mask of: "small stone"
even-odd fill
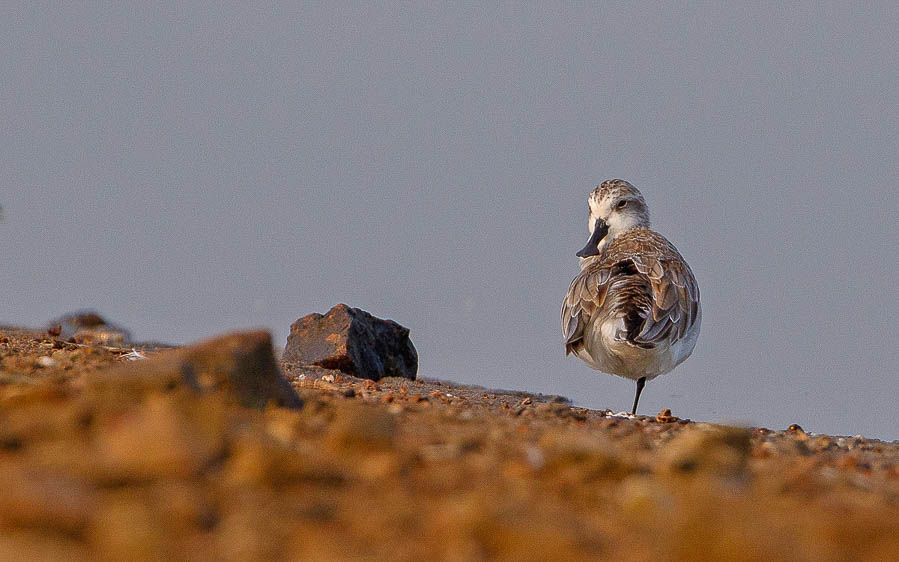
[[[104,345],[111,346],[122,345],[131,340],[131,335],[126,329],[109,322],[95,311],[86,310],[68,314],[53,320],[48,325],[47,331],[50,336],[85,345]]]
[[[132,351],[128,353],[124,354],[119,357],[120,360],[130,361],[145,360],[149,358],[141,352],[133,348]]]
[[[340,304],[331,309],[327,314],[310,314],[298,320],[292,325],[283,356],[284,360],[339,370],[351,375],[377,381],[383,377],[395,376],[414,380],[417,374],[418,355],[409,337],[409,330],[393,321],[380,319],[360,309]]]
[[[674,423],[679,421],[679,417],[673,416],[671,411],[669,408],[665,408],[655,417],[655,421],[659,423]]]
[[[545,464],[545,456],[539,447],[531,445],[525,446],[525,455],[527,463],[535,470],[541,470]]]
[[[35,361],[35,365],[40,368],[51,368],[56,367],[57,363],[52,357],[48,356],[39,356]]]
[[[570,408],[570,414],[571,418],[577,421],[581,422],[585,422],[587,419],[588,410],[584,408]]]

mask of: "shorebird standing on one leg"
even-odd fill
[[[636,380],[637,385],[632,414],[636,414],[639,398],[646,381],[671,371],[692,353],[699,335],[701,314],[699,290],[691,269],[673,245],[661,235],[650,229],[648,208],[640,192],[626,181],[617,179],[603,182],[589,196],[589,228],[591,236],[586,246],[576,254],[581,260],[581,272],[574,278],[563,301],[561,315],[566,354],[573,353],[596,370]]]

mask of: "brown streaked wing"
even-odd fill
[[[623,234],[614,240],[602,257],[602,265],[609,266],[624,261],[631,261],[639,273],[647,277],[653,292],[652,314],[647,316],[642,329],[636,339],[637,343],[658,344],[669,338],[671,342],[681,339],[695,323],[699,312],[699,290],[691,270],[674,246],[661,235],[648,229],[634,229]]]
[[[598,261],[591,264],[577,275],[572,282],[562,304],[561,317],[563,335],[565,339],[566,355],[572,352],[574,347],[582,340],[586,326],[588,325],[597,309],[603,305],[612,271]]]
[[[636,339],[637,343],[654,345],[670,338],[670,343],[681,339],[696,322],[699,312],[699,290],[691,270],[674,246],[661,235],[650,230],[641,228],[629,231],[616,238],[594,262],[590,264],[572,281],[562,307],[562,328],[565,339],[566,353],[570,353],[583,337],[586,325],[605,301],[614,266],[625,261],[630,261],[641,275],[645,275],[650,284],[653,294],[652,314],[647,316],[641,330]]]
[[[650,277],[650,282],[653,292],[653,306],[652,315],[648,316],[641,332],[636,338],[639,343],[659,343],[667,337],[671,343],[682,339],[697,320],[699,308],[699,291],[694,277],[689,267],[678,253],[668,243],[671,253],[660,257],[654,266],[661,269],[662,275],[656,279]]]

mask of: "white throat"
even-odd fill
[[[642,220],[638,217],[632,215],[628,216],[612,215],[607,222],[608,228],[608,232],[599,243],[597,247],[601,253],[614,240],[626,232],[635,228],[648,227],[648,221]]]

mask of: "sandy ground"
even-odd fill
[[[127,349],[83,346],[57,341],[51,334],[10,329],[0,330],[0,559],[246,560],[251,559],[531,560],[596,559],[641,560],[899,560],[899,444],[859,438],[805,434],[799,427],[783,431],[729,427],[679,420],[671,415],[632,418],[569,406],[562,398],[461,386],[441,381],[388,379],[373,383],[319,368],[282,364],[282,370],[305,402],[302,410],[243,408],[223,392],[199,392],[184,385],[101,391],[90,385],[91,376],[115,368],[127,373]]]

